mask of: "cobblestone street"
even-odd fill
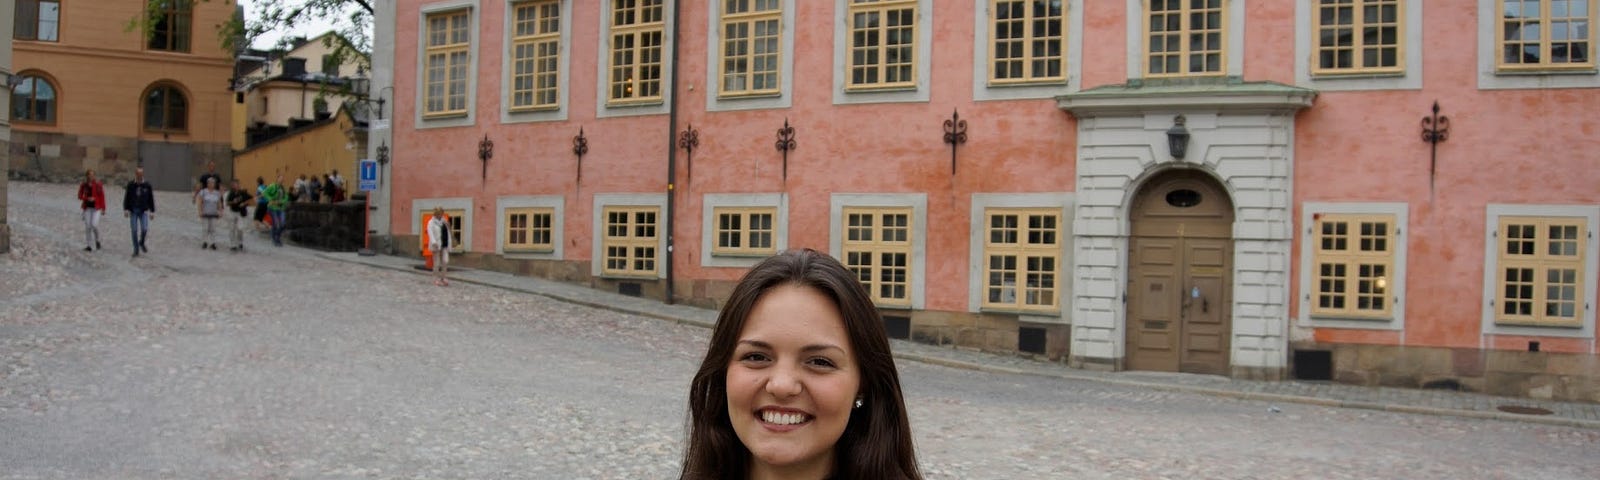
[[[0,479],[492,479],[675,479],[682,440],[687,386],[709,336],[704,328],[462,282],[438,289],[424,276],[335,261],[303,248],[272,248],[265,237],[250,232],[244,254],[199,249],[199,225],[185,194],[159,193],[149,255],[131,259],[127,222],[113,209],[101,224],[104,250],[86,253],[72,186],[13,182],[9,190],[14,252],[0,258]],[[1600,429],[1267,402],[1057,378],[974,371],[899,360],[920,458],[929,479],[1192,479],[1600,479]],[[113,208],[120,208],[121,186],[107,186]]]

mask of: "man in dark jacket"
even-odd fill
[[[135,170],[135,178],[126,185],[124,200],[124,210],[125,216],[129,217],[133,246],[133,257],[139,256],[140,252],[149,253],[145,243],[150,221],[154,216],[156,210],[152,186],[144,179],[144,169],[140,167]]]

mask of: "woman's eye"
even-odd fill
[[[807,363],[813,366],[827,368],[836,368],[835,363],[831,360],[826,358],[820,357],[809,359]]]
[[[739,359],[742,362],[765,362],[769,360],[768,356],[762,353],[754,352],[743,354]]]

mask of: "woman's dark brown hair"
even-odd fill
[[[755,304],[764,294],[779,286],[796,285],[813,288],[833,300],[839,310],[860,370],[862,407],[852,412],[848,424],[835,445],[832,479],[921,479],[897,372],[884,327],[870,296],[854,275],[833,258],[810,249],[788,251],[762,261],[741,279],[718,317],[705,357],[692,382],[689,399],[690,419],[681,480],[744,479],[753,454],[743,445],[733,429],[727,409],[726,377],[738,337]]]

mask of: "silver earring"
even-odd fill
[[[854,408],[858,409],[862,407],[864,403],[862,399],[859,398],[854,401]]]

